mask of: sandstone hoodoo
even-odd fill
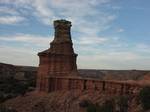
[[[50,77],[62,77],[67,76],[65,77],[76,75],[77,73],[77,69],[76,60],[77,54],[74,53],[72,40],[71,37],[71,26],[72,26],[70,21],[62,20],[55,20],[54,23],[55,32],[54,39],[50,44],[50,48],[42,52],[38,53],[40,60],[38,72],[37,85],[37,89],[43,91],[48,91],[50,81]]]

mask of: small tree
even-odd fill
[[[105,103],[100,106],[97,104],[92,104],[92,103],[88,105],[87,110],[87,112],[114,112],[114,100],[112,99],[110,100],[106,100]]]
[[[95,105],[91,103],[90,103],[87,108],[87,112],[96,112],[96,105]]]
[[[112,98],[111,100],[107,100],[102,106],[102,111],[99,112],[113,112],[114,110],[114,102]]]
[[[2,92],[0,92],[0,102],[1,104],[4,100],[4,96]]]
[[[118,99],[117,103],[119,107],[119,111],[122,112],[128,112],[128,103],[129,97],[127,96],[119,96]]]
[[[18,112],[16,110],[8,108],[5,106],[1,104],[0,105],[0,112]]]
[[[150,86],[146,86],[148,87],[145,87],[140,91],[139,96],[140,101],[142,106],[144,110],[149,110],[150,108]]]

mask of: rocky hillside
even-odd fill
[[[16,72],[15,67],[16,66],[9,64],[8,64],[0,63],[0,79],[9,78],[13,77],[15,74],[15,70]]]
[[[35,86],[36,73],[37,71],[35,67],[16,66],[8,64],[0,63],[0,103],[6,100],[17,96],[21,94],[24,94],[26,91],[33,90]]]
[[[5,78],[5,79],[10,78],[14,78],[21,81],[35,80],[37,72],[37,67],[27,66],[18,66],[9,64],[1,63],[0,64],[0,79]]]
[[[44,93],[35,93],[37,92],[28,93],[28,94],[24,96],[20,96],[14,99],[10,100],[8,100],[5,104],[7,107],[15,109],[18,112],[87,112],[87,110],[91,105],[91,103],[92,101],[92,105],[102,105],[107,101],[111,102],[111,105],[113,105],[113,110],[115,110],[115,112],[117,112],[117,110],[121,108],[120,106],[122,105],[126,111],[123,112],[140,112],[138,111],[142,108],[141,107],[136,99],[136,97],[130,96],[125,96],[127,99],[127,101],[125,100],[122,101],[126,101],[126,104],[122,104],[118,102],[122,96],[115,96],[103,93],[98,92],[92,92],[86,91],[82,92],[74,91],[57,91],[48,94]],[[94,111],[89,111],[92,112],[96,112]],[[120,112],[119,110],[118,112]]]
[[[123,96],[106,94],[105,92],[93,91],[94,92],[88,91],[82,91],[73,90],[69,91],[57,91],[50,93],[40,93],[35,91],[33,92],[27,92],[26,94],[19,94],[13,98],[8,100],[4,103],[7,108],[15,109],[18,112],[87,112],[87,109],[91,106],[95,105],[97,106],[102,105],[109,101],[109,103],[113,104],[113,109],[117,112],[119,108],[120,110],[122,104],[118,104],[119,99]],[[145,79],[149,82],[150,71],[127,70],[94,70],[80,69],[79,72],[82,77],[87,77],[103,79],[108,80],[121,80],[128,81],[130,80],[142,83],[145,83]],[[17,66],[6,64],[2,64],[1,62],[0,67],[0,77],[3,77],[7,79],[8,77],[12,77],[16,80],[18,80],[17,85],[20,85],[20,81],[24,83],[25,82],[30,82],[30,80],[34,80],[34,82],[36,78],[37,68],[35,67],[21,66]],[[124,112],[143,112],[139,110],[141,110],[141,106],[136,96],[124,96],[128,98],[126,103],[127,104],[123,105]],[[13,84],[9,81],[8,80],[9,85],[3,83],[0,83],[0,89],[2,89],[3,91],[4,84],[6,88]],[[20,89],[18,89],[23,87],[21,86],[15,86],[14,90],[20,91]],[[6,93],[12,93],[10,91],[6,91]],[[14,81],[12,82],[16,85]],[[22,93],[22,89],[21,92]]]

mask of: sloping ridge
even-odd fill
[[[35,92],[29,93],[25,96],[20,96],[10,100],[6,101],[5,104],[7,107],[12,108],[18,111],[19,112],[86,112],[86,108],[81,107],[80,104],[81,102],[86,100],[95,103],[101,104],[107,99],[111,99],[112,96],[104,94],[104,93],[95,92],[83,91],[85,92],[71,91],[55,91],[57,92],[47,93],[39,93]]]

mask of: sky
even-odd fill
[[[54,38],[54,34],[53,21],[59,19],[64,19],[68,20],[72,22],[72,27],[71,31],[72,35],[73,45],[76,53],[78,54],[77,61],[78,68],[93,69],[129,69],[150,70],[150,0],[0,0],[0,62],[18,65],[38,66],[39,60],[37,53],[49,48],[49,44]]]

